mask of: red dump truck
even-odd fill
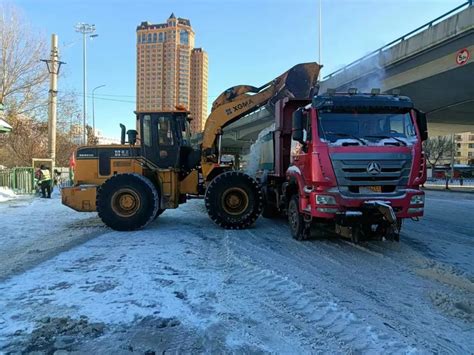
[[[424,192],[419,189],[426,179],[426,166],[421,143],[427,139],[427,124],[425,114],[414,108],[413,102],[407,97],[395,95],[382,95],[375,91],[370,94],[358,94],[355,89],[348,93],[330,93],[315,96],[311,101],[285,98],[276,103],[274,129],[260,140],[260,168],[259,179],[265,194],[263,216],[269,218],[287,214],[292,236],[299,240],[309,238],[311,230],[330,230],[355,242],[368,239],[388,239],[398,241],[403,219],[422,217],[424,208]]]

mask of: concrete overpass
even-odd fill
[[[322,93],[329,88],[344,91],[351,87],[357,88],[361,91],[368,91],[372,88],[381,88],[382,92],[390,92],[394,89],[399,89],[402,95],[410,96],[414,101],[416,106],[427,113],[430,135],[454,133],[465,131],[474,131],[474,8],[471,0],[379,49],[333,73],[324,78],[321,84]]]

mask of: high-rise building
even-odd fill
[[[194,38],[195,34],[188,19],[177,18],[172,13],[165,24],[152,24],[148,22],[142,22],[137,28],[137,112],[168,111],[175,110],[176,105],[182,105],[191,111],[191,116],[195,122],[193,127],[200,131],[207,116],[207,54],[201,49],[194,49]]]
[[[191,123],[191,128],[193,132],[201,132],[204,128],[205,121],[207,117],[207,102],[208,90],[207,86],[208,80],[208,58],[207,53],[200,48],[196,48],[192,50],[191,59],[191,95],[190,108],[192,120]]]

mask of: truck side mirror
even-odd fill
[[[303,114],[303,110],[300,108],[293,113],[292,122],[292,139],[302,144],[305,144],[304,140],[304,136],[305,118]]]
[[[422,112],[423,111],[416,110],[416,120],[418,128],[420,132],[421,140],[425,142],[428,138],[428,129],[427,124],[426,113]]]

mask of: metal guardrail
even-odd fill
[[[345,71],[351,67],[377,54],[377,55],[398,43],[403,41],[409,38],[413,35],[423,30],[431,27],[437,22],[445,18],[464,7],[468,7],[473,5],[474,0],[468,0],[468,1],[456,7],[442,15],[419,27],[398,38],[379,48],[356,60],[349,64],[331,73],[324,77],[324,79],[328,79],[341,72]]]
[[[16,168],[0,170],[0,186],[8,188],[12,190],[18,194],[31,194],[35,192],[34,173],[34,169],[30,167],[20,167]]]

